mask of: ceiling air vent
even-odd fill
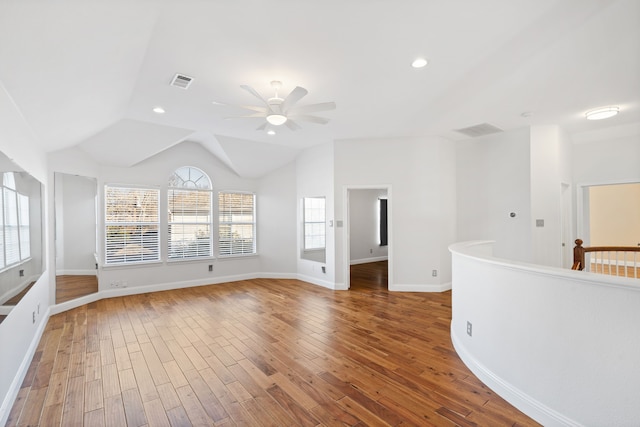
[[[478,137],[487,135],[495,133],[503,132],[503,130],[490,124],[486,123],[481,123],[483,124],[476,125],[469,127],[460,129],[456,129],[455,131],[463,134],[470,137]]]
[[[185,75],[180,74],[176,74],[173,78],[170,84],[172,86],[178,87],[186,90],[189,87],[193,80],[193,78]]]

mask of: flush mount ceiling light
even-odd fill
[[[164,108],[163,108],[159,106],[155,106],[152,111],[157,114],[164,114],[165,112]]]
[[[421,68],[425,67],[428,63],[428,61],[424,58],[420,57],[415,59],[414,60],[411,65],[414,68]]]
[[[615,106],[608,106],[610,107],[605,107],[592,110],[585,113],[586,120],[599,120],[609,118],[614,116],[619,113],[619,107]]]
[[[267,121],[271,124],[275,126],[279,126],[283,124],[287,121],[287,117],[283,115],[279,114],[271,114],[266,117]]]

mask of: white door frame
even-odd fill
[[[343,199],[344,237],[343,265],[344,271],[344,284],[346,289],[350,289],[350,223],[349,200],[349,192],[352,190],[386,190],[388,203],[387,201],[388,260],[388,289],[393,282],[393,229],[392,212],[393,208],[392,193],[392,186],[389,184],[371,184],[369,185],[343,185]]]

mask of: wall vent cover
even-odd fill
[[[186,90],[189,87],[193,80],[193,78],[182,74],[177,73],[173,78],[170,84],[172,86],[178,87]]]
[[[469,127],[460,129],[456,129],[455,131],[463,134],[470,137],[478,137],[487,135],[497,133],[503,132],[503,130],[497,127],[487,123],[483,123]]]

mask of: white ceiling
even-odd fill
[[[455,140],[465,137],[453,130],[486,122],[506,130],[531,125],[556,123],[577,136],[640,124],[640,2],[636,0],[454,0],[334,0],[312,1],[290,0],[144,0],[0,0],[0,79],[48,152],[78,146],[104,165],[130,166],[185,140],[198,141],[241,176],[257,177],[292,160],[300,150],[319,143],[344,139],[436,135]],[[302,129],[294,132],[282,127],[274,137],[256,129],[263,119],[223,119],[248,111],[213,103],[255,105],[260,102],[239,86],[248,84],[267,97],[271,96],[270,80],[282,80],[284,95],[299,85],[310,91],[297,105],[336,101],[336,110],[316,114],[331,119],[327,126],[301,122]],[[612,119],[590,123],[583,118],[585,110],[613,104],[621,106],[621,114]],[[168,85],[176,72],[195,78],[188,91]],[[424,55],[431,63],[420,71],[409,67],[413,57]],[[160,105],[167,111],[162,116],[152,112],[152,107]]]

